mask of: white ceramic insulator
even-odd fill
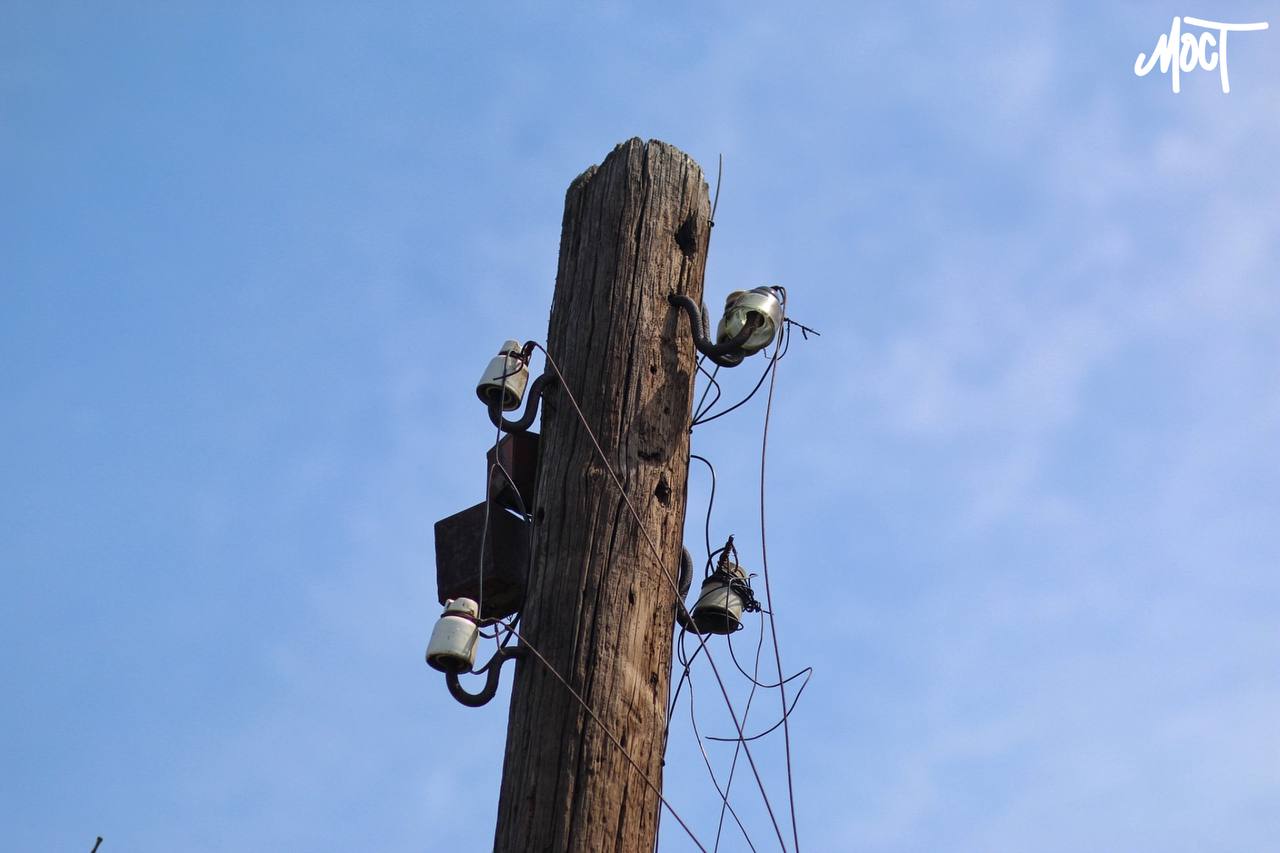
[[[510,411],[519,408],[528,382],[529,374],[528,368],[523,359],[521,345],[516,340],[507,340],[498,353],[489,363],[477,385],[477,396],[487,405],[491,399],[501,397],[503,410]]]
[[[714,578],[709,578],[704,582],[691,614],[694,622],[703,633],[729,633],[737,629],[744,607],[744,600],[729,584]]]
[[[478,628],[475,620],[478,610],[476,603],[466,597],[447,601],[445,611],[434,627],[426,654],[426,662],[434,668],[443,672],[466,672],[471,670],[474,664],[478,635]]]

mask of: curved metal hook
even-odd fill
[[[689,297],[677,294],[669,294],[668,299],[669,304],[675,307],[684,309],[689,318],[695,346],[700,353],[719,366],[734,367],[741,363],[744,357],[741,348],[760,324],[761,319],[753,314],[749,316],[742,330],[732,339],[719,344],[712,344],[709,339],[709,329],[705,314]]]
[[[546,382],[554,381],[555,377],[549,377],[544,373],[536,378],[529,388],[525,411],[518,420],[510,421],[503,417],[500,399],[491,399],[488,405],[488,411],[491,422],[502,431],[510,433],[527,431],[536,417],[543,388]]]
[[[450,694],[459,702],[468,707],[480,707],[492,700],[497,690],[501,666],[507,659],[524,657],[526,652],[522,646],[500,648],[491,659],[479,672],[488,671],[485,685],[479,693],[473,694],[467,692],[460,684],[457,673],[451,672],[446,673],[446,681]]]

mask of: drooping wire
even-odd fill
[[[773,394],[776,381],[778,358],[775,350],[775,357],[772,361],[761,444],[760,489],[760,521],[762,569],[767,608],[773,610],[768,564],[766,530],[766,472],[768,429],[771,416]],[[774,615],[770,612],[767,616],[770,628],[782,707],[782,718],[781,723],[783,727],[789,804],[795,853],[799,853],[798,824],[795,805],[794,782],[788,719],[790,712],[787,702],[786,689]],[[784,318],[787,306],[786,292],[782,290],[782,306]],[[739,737],[742,737],[741,728],[737,726]]]
[[[748,831],[729,802],[729,794],[741,751],[742,743],[735,745],[735,753],[725,786],[722,790],[702,743],[702,737],[697,724],[694,706],[694,683],[690,677],[692,664],[704,646],[699,646],[691,657],[686,651],[685,642],[688,632],[682,624],[675,646],[678,660],[683,667],[668,708],[663,736],[664,750],[667,742],[671,723],[683,686],[687,682],[689,686],[690,719],[695,738],[713,784],[722,799],[722,803],[717,830],[716,847],[717,851],[723,827],[724,815],[728,811],[741,831],[749,847],[755,852],[755,846]],[[737,560],[736,550],[731,542],[709,554],[707,563],[709,572],[712,560],[719,552],[730,551]],[[746,725],[756,687],[753,685],[743,713],[742,726]],[[756,669],[758,673],[760,648],[763,644],[763,625],[757,650]],[[707,460],[703,459],[712,472],[714,483],[714,468]],[[714,490],[709,502],[708,517],[714,498]],[[744,737],[744,741],[754,739]],[[784,842],[781,848],[786,849]]]
[[[766,684],[753,675],[749,675],[737,659],[733,649],[731,633],[727,637],[730,653],[736,669],[753,684],[743,712],[743,725],[749,713],[758,688],[768,689],[781,688],[785,684],[803,675],[805,679],[789,708],[785,706],[785,694],[783,694],[784,702],[784,711],[783,718],[760,734],[747,737],[742,740],[756,740],[774,731],[784,723],[794,709],[812,674],[812,668],[809,667],[784,679],[780,674],[778,683]],[[744,399],[716,415],[706,418],[704,409],[698,408],[702,415],[695,414],[693,420],[695,424],[720,417],[742,406],[752,398],[762,385],[765,378],[775,375],[777,363],[786,355],[790,345],[790,333],[792,324],[785,316],[780,338],[772,357],[753,389]],[[713,486],[708,505],[704,534],[708,552],[707,570],[709,571],[714,554],[710,550],[710,518],[714,497],[715,470],[711,462],[703,457],[697,456],[700,461],[707,465],[712,477]],[[722,741],[733,740],[737,741],[726,786],[722,794],[726,799],[725,805],[727,806],[727,799],[738,762],[743,742],[735,738],[726,738],[711,737],[707,739]],[[758,675],[760,658],[764,640],[763,623],[762,624],[753,669]],[[722,832],[725,808],[722,807],[718,823],[715,849],[717,849]],[[793,841],[798,845],[798,833],[793,815]],[[682,676],[682,683],[689,673],[688,663]],[[796,323],[795,326],[801,328],[803,334],[809,327]],[[785,309],[785,290],[781,289]],[[678,698],[680,685],[677,685],[676,698]],[[771,402],[772,382],[769,395]],[[791,789],[791,783],[789,778],[789,792]],[[690,692],[694,688],[690,683]],[[691,454],[691,459],[696,455]],[[794,804],[792,810],[794,816]],[[674,700],[672,708],[674,711]]]
[[[665,756],[669,736],[671,723],[683,686],[688,681],[692,687],[690,679],[692,662],[700,651],[701,647],[695,651],[693,657],[688,657],[684,649],[685,628],[681,627],[675,646],[675,653],[683,668],[680,678],[678,679],[665,715],[663,735],[663,752]],[[657,841],[655,834],[655,850]]]
[[[690,720],[695,739],[713,785],[722,799],[722,816],[726,809],[738,826],[751,850],[755,852],[756,848],[752,841],[750,834],[729,802],[728,786],[721,788],[711,763],[710,759],[702,742],[702,737],[698,728],[695,710],[694,685],[690,679],[688,699]],[[683,643],[684,636],[682,632],[681,643]]]
[[[676,646],[678,658],[683,668],[681,676],[674,691],[667,710],[667,723],[664,732],[664,739],[669,731],[671,719],[678,701],[683,684],[690,676],[692,662],[696,657],[700,649],[696,650],[692,658],[686,656],[683,649],[683,642],[686,632],[682,626]]]
[[[782,726],[784,730],[787,764],[789,803],[791,814],[793,843],[798,852],[798,824],[795,811],[793,774],[791,762],[788,720],[812,674],[811,666],[789,677],[783,677],[775,624],[771,611],[771,598],[767,573],[767,541],[765,535],[765,467],[767,456],[767,436],[777,365],[789,348],[791,325],[798,327],[806,339],[809,331],[817,332],[802,324],[794,323],[785,317],[786,297],[785,289],[779,288],[784,308],[783,332],[774,353],[760,379],[747,397],[716,415],[694,419],[695,423],[705,422],[727,414],[745,404],[761,387],[765,378],[771,378],[762,439],[761,460],[761,527],[763,562],[765,572],[766,598],[769,604],[770,627],[779,682],[766,685],[755,676],[748,675],[737,659],[732,647],[732,637],[728,638],[730,653],[737,668],[753,685],[744,713],[744,720],[748,714],[757,688],[779,689],[782,703],[782,718],[762,732],[747,739],[754,740],[765,736]],[[736,740],[734,758],[726,788],[726,795],[731,784],[740,748],[745,744],[738,738],[707,738],[721,741]],[[805,679],[788,707],[785,687],[787,683],[803,675]],[[759,656],[763,642],[763,625],[754,667],[758,674]],[[724,808],[722,809],[717,834],[716,846],[717,850],[723,825]]]
[[[555,372],[563,390],[592,444],[641,533],[648,544],[659,569],[679,599],[679,586],[668,567],[664,564],[656,545],[622,485],[573,394],[569,385],[549,351],[538,342],[529,342],[542,351],[548,364]],[[750,750],[746,745],[745,734],[739,721],[726,687],[704,635],[699,635],[699,646],[706,649],[706,658],[723,697],[735,729],[744,740],[742,745],[768,814],[784,851],[786,846],[757,765]]]
[[[778,682],[766,684],[758,680],[760,653],[763,645],[764,633],[762,620],[760,636],[753,668],[755,675],[749,675],[737,660],[732,643],[732,634],[726,635],[731,657],[741,673],[753,684],[752,694],[756,687],[764,689],[775,689],[802,676],[804,679],[783,719],[795,709],[800,697],[812,677],[813,667],[807,667]],[[784,721],[780,720],[759,734],[746,737],[747,741],[757,740],[776,730]],[[724,742],[737,742],[738,738],[728,737],[708,736],[709,740]]]
[[[757,740],[786,725],[812,675],[811,667],[784,678],[781,672],[780,654],[777,643],[775,626],[770,609],[764,612],[770,616],[771,633],[774,639],[775,662],[779,669],[779,682],[768,684],[758,679],[759,666],[764,637],[762,624],[753,668],[757,675],[749,675],[737,659],[733,649],[731,636],[727,638],[735,667],[752,685],[740,724],[735,719],[735,725],[745,726],[757,689],[779,689],[783,705],[782,718],[759,734],[729,738],[709,736],[708,740],[735,741],[734,755],[725,787],[721,789],[702,746],[693,709],[693,683],[690,679],[692,660],[683,651],[685,632],[682,627],[678,649],[683,669],[673,694],[664,731],[664,745],[674,710],[685,682],[689,681],[690,706],[691,721],[711,777],[722,799],[722,806],[717,829],[716,850],[721,839],[725,811],[731,809],[728,799],[736,766],[747,741]],[[751,392],[741,401],[708,418],[706,413],[713,408],[722,391],[713,373],[708,373],[699,365],[700,372],[707,376],[709,383],[704,389],[692,420],[693,424],[702,423],[722,416],[741,407],[753,397],[763,385],[764,379],[771,378],[764,433],[762,439],[762,473],[761,490],[764,491],[763,470],[767,448],[767,430],[776,375],[777,363],[789,352],[791,327],[799,328],[806,340],[810,331],[819,334],[808,327],[790,320],[784,314],[781,332],[773,354]],[[708,551],[707,570],[709,572],[715,552],[710,551],[710,523],[715,493],[715,466],[705,457],[691,454],[691,458],[697,458],[707,466],[712,478],[712,485],[704,527],[704,542]],[[798,850],[798,829],[794,800],[794,787],[788,738],[787,753],[789,803],[791,812],[793,842]],[[784,685],[801,676],[805,679],[788,707]],[[711,389],[713,384],[717,395],[708,406],[703,405]],[[785,289],[779,288],[785,312],[786,298]],[[735,822],[742,828],[741,822],[734,813]],[[762,528],[765,521],[762,504]],[[778,838],[784,850],[787,846]],[[767,541],[761,544],[767,548]]]
[[[771,683],[764,683],[759,681],[756,676],[748,674],[738,661],[733,650],[732,633],[726,636],[731,658],[742,675],[758,687],[765,689],[775,689],[802,676],[806,676],[806,683],[813,672],[813,667],[806,667],[777,682]],[[731,738],[715,738],[719,740],[734,740]],[[758,660],[754,668],[758,675]],[[764,614],[769,612],[762,609],[760,613]],[[761,635],[763,639],[763,623],[762,625]]]
[[[692,717],[693,689],[693,682],[690,676],[692,663],[701,649],[697,649],[690,658],[684,648],[684,641],[687,633],[682,626],[675,647],[677,656],[683,666],[683,670],[673,695],[666,717],[663,735],[663,750],[665,754],[672,719],[684,684],[688,682]],[[699,740],[699,747],[713,782],[722,798],[721,821],[726,808],[729,809],[735,821],[742,830],[751,849],[755,850],[749,835],[738,816],[728,803],[728,788],[721,792],[707,755]],[[654,851],[657,853],[660,836],[655,832]],[[697,729],[695,720],[694,727],[696,736]]]
[[[699,460],[707,466],[711,477],[711,483],[704,528],[705,545],[707,554],[707,565],[710,566],[712,555],[710,543],[710,535],[711,517],[715,499],[716,485],[716,474],[715,469],[711,462],[704,457],[691,453],[689,458]]]
[[[740,753],[740,744],[736,744],[725,789],[727,797],[732,785]],[[749,693],[743,714],[744,724],[750,712],[752,703],[755,697],[757,688],[759,684],[756,678],[751,677],[752,687]],[[762,616],[761,626],[753,670],[758,676],[760,659],[764,639],[763,620]],[[723,828],[725,810],[722,808],[718,821],[716,837],[713,849],[717,853]],[[727,636],[732,656],[732,633]],[[738,670],[742,671],[741,665]]]
[[[757,734],[741,738],[731,737],[707,736],[708,740],[734,743],[754,741],[765,737],[785,724],[787,719],[794,710],[799,699],[810,679],[806,678],[798,690],[790,705],[781,719],[764,730]],[[812,672],[805,672],[807,676]]]

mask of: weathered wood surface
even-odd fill
[[[686,323],[666,301],[672,291],[702,300],[710,208],[703,172],[693,159],[666,143],[631,139],[573,181],[567,191],[556,285],[546,342],[672,577],[678,569],[686,505],[690,419],[696,355]],[[653,782],[661,787],[664,715],[670,684],[675,593],[656,562],[651,548],[607,473],[562,388],[552,384],[545,394],[534,563],[522,619],[522,632],[597,713]],[[520,662],[515,675],[495,843],[497,851],[652,851],[660,800],[596,723],[535,655]]]

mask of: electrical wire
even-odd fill
[[[726,808],[741,831],[750,849],[755,853],[756,849],[746,828],[743,824],[737,813],[729,803],[728,794],[728,788],[721,789],[710,760],[705,748],[702,743],[702,737],[698,728],[695,710],[694,686],[691,680],[688,698],[690,720],[696,742],[713,785],[722,799],[722,815]]]
[[[705,546],[707,553],[707,565],[709,569],[712,557],[710,542],[710,531],[712,511],[714,505],[716,489],[716,475],[715,468],[709,460],[699,455],[690,453],[690,458],[699,460],[707,466],[711,477],[711,485],[704,527]]]
[[[759,740],[783,726],[798,702],[800,697],[808,683],[810,679],[806,678],[797,692],[790,706],[779,721],[758,734],[740,738],[732,737],[706,736],[708,740],[720,742],[731,742],[735,743]]]
[[[667,713],[663,735],[663,751],[665,755],[671,723],[684,683],[688,682],[690,691],[691,719],[693,714],[692,703],[693,683],[690,677],[692,663],[696,658],[702,647],[695,650],[693,656],[688,656],[683,644],[688,632],[682,626],[675,644],[676,655],[683,666],[683,670],[672,697]],[[722,798],[721,822],[726,809],[729,809],[737,824],[741,828],[749,846],[755,851],[748,832],[728,802],[728,786],[721,792],[705,751],[702,747],[699,738],[699,746],[713,782]],[[656,853],[659,837],[655,832],[654,849]],[[695,737],[697,732],[696,720],[694,720]]]
[[[762,568],[767,608],[773,610],[768,564],[766,530],[766,472],[768,429],[771,416],[773,395],[776,381],[778,358],[776,349],[771,367],[761,444],[760,493],[760,521]],[[778,687],[782,706],[782,724],[784,739],[789,804],[795,853],[799,853],[798,823],[796,814],[794,790],[794,780],[788,719],[790,712],[787,705],[786,688],[777,636],[775,616],[770,612],[767,617],[771,634],[777,673],[780,683]],[[782,292],[783,315],[786,315],[786,293],[784,288]],[[736,727],[740,738],[742,737],[741,727]]]
[[[748,674],[737,659],[733,650],[731,634],[727,639],[735,668],[753,684],[743,716],[748,715],[757,688],[778,689],[782,703],[782,719],[762,732],[747,739],[752,740],[762,738],[782,726],[784,730],[787,764],[789,804],[791,813],[793,844],[799,850],[798,827],[795,810],[793,773],[791,763],[788,720],[812,675],[812,667],[807,668],[787,677],[783,677],[775,624],[771,611],[772,607],[767,574],[767,541],[765,535],[765,485],[764,478],[767,455],[767,434],[778,363],[789,349],[791,326],[797,326],[807,340],[809,332],[820,334],[815,330],[786,318],[784,313],[782,332],[773,356],[750,393],[741,401],[708,418],[703,410],[692,419],[695,425],[713,420],[739,408],[754,396],[768,377],[770,381],[761,451],[761,527],[763,563],[765,569],[766,598],[771,606],[765,613],[770,616],[770,626],[779,681],[767,685],[754,676]],[[736,740],[734,757],[724,794],[730,789],[742,741],[737,738],[707,738],[720,741]],[[788,708],[785,685],[803,675],[805,679]],[[758,675],[760,653],[764,640],[762,627],[754,668]],[[717,850],[723,826],[724,809],[722,807],[715,846]],[[786,293],[784,288],[778,287],[785,310]]]
[[[683,686],[687,680],[689,687],[690,718],[695,738],[713,783],[722,799],[722,805],[718,823],[715,850],[717,850],[722,832],[724,816],[727,810],[741,830],[748,845],[752,850],[756,849],[749,834],[728,800],[742,744],[735,745],[735,752],[725,787],[721,789],[702,743],[702,736],[698,728],[693,704],[694,684],[690,677],[692,664],[703,647],[697,648],[692,656],[687,655],[684,644],[688,632],[682,625],[676,645],[677,656],[683,668],[669,707],[664,735],[664,753],[671,721]],[[755,680],[750,679],[754,682],[743,713],[742,725],[745,726],[751,707],[752,700],[756,691]],[[760,650],[763,644],[763,628],[762,624],[755,667],[758,673]],[[717,554],[732,548],[730,543],[713,553]],[[755,738],[743,738],[750,741]],[[736,548],[733,552],[736,559]],[[731,633],[726,639],[731,639]]]
[[[698,371],[708,378],[708,383],[705,387],[697,405],[694,410],[694,414],[691,422],[690,431],[695,422],[718,402],[722,395],[722,390],[716,378],[721,365],[716,364],[711,372],[707,371],[703,365],[705,357],[700,356],[696,364]],[[704,403],[708,393],[713,387],[716,391],[715,396],[704,408]]]
[[[731,789],[739,758],[741,744],[736,744],[725,789],[726,797]],[[749,693],[743,714],[744,724],[750,712],[752,703],[755,697],[757,688],[759,684],[755,677],[751,677],[752,687]],[[763,646],[764,636],[762,618],[753,671],[758,675],[760,658]],[[718,850],[723,828],[725,809],[722,808],[718,821],[716,838],[712,850],[718,852]],[[730,651],[732,656],[732,634],[728,634],[727,639],[730,645]],[[738,664],[735,657],[734,662]],[[742,671],[740,665],[738,670]]]
[[[813,667],[807,667],[778,682],[768,684],[761,682],[753,675],[749,675],[739,663],[733,650],[732,632],[726,638],[729,646],[731,658],[745,678],[753,684],[752,695],[756,687],[764,689],[775,689],[804,675],[805,679],[801,685],[787,712],[787,717],[793,711],[798,703],[800,696],[812,677]],[[762,649],[764,636],[763,625],[763,620],[753,668],[753,672],[758,676],[760,654]],[[782,719],[759,734],[744,738],[749,741],[760,739],[775,730],[782,725]],[[724,742],[737,742],[739,738],[708,736],[709,740]]]
[[[779,342],[773,354],[757,382],[750,392],[743,399],[723,410],[713,415],[704,413],[699,416],[695,416],[691,423],[691,428],[713,421],[741,407],[754,397],[778,361],[787,354],[790,344],[790,324],[783,323],[783,328],[779,335]]]
[[[804,675],[812,676],[813,668],[807,667],[778,682],[766,684],[759,681],[752,675],[748,675],[737,659],[733,649],[731,632],[727,637],[731,658],[743,676],[757,686],[764,689],[775,689]],[[768,613],[762,609],[761,613]],[[758,662],[756,668],[758,673]]]

